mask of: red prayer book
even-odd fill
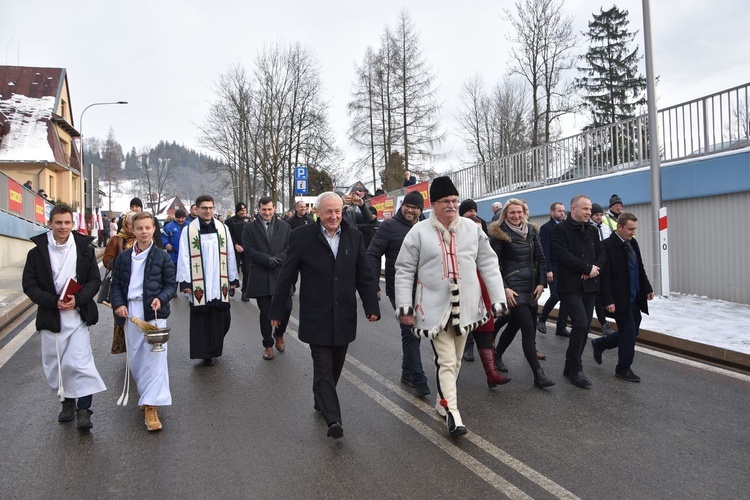
[[[68,295],[74,295],[83,289],[81,286],[74,278],[68,278],[63,288],[63,292],[60,295],[59,300],[65,302]]]

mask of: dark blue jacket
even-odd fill
[[[154,298],[159,298],[162,307],[157,311],[159,318],[167,318],[170,314],[169,303],[176,290],[176,281],[175,266],[166,251],[153,246],[148,254],[144,270],[144,320],[149,321],[155,319],[154,311],[149,307]],[[127,304],[128,289],[130,284],[131,272],[131,257],[133,248],[120,252],[115,262],[112,278],[111,293],[113,310]],[[117,322],[122,325],[125,319],[115,316]]]
[[[188,224],[187,220],[181,225],[174,220],[164,226],[162,232],[162,245],[165,249],[167,244],[171,245],[173,249],[172,252],[168,251],[168,253],[171,258],[173,263],[176,265],[179,253],[179,245],[182,231]]]

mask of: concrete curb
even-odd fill
[[[5,307],[3,307],[0,313],[0,331],[4,330],[9,325],[22,314],[35,304],[25,295],[22,294],[11,302]]]
[[[684,339],[679,338],[648,330],[641,329],[637,340],[638,344],[656,348],[670,353],[698,359],[722,366],[736,369],[746,372],[750,372],[750,354],[743,353]],[[601,333],[601,325],[595,317],[592,321],[591,330]],[[548,318],[556,320],[558,310],[554,309]]]

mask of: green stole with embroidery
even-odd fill
[[[193,304],[194,307],[205,306],[206,302],[206,295],[204,275],[204,266],[202,254],[200,227],[200,218],[197,218],[188,225],[188,239],[190,251],[190,264]],[[227,230],[224,224],[217,220],[213,220],[217,231],[217,238],[219,249],[220,290],[221,302],[229,303],[229,298],[228,294],[229,288],[227,253]]]

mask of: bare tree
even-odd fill
[[[531,146],[549,142],[554,121],[572,109],[565,99],[566,95],[565,91],[558,90],[561,83],[561,75],[567,70],[573,67],[574,61],[571,52],[576,42],[576,37],[572,27],[572,18],[564,12],[562,0],[516,0],[514,13],[506,8],[505,12],[515,31],[508,39],[516,44],[510,51],[513,62],[511,73],[520,75],[525,79],[531,90],[531,127]]]
[[[150,148],[144,147],[140,156],[141,179],[141,184],[145,190],[147,199],[146,204],[154,214],[160,212],[162,199],[174,180],[175,167],[169,158],[159,158],[152,154],[149,154]]]

